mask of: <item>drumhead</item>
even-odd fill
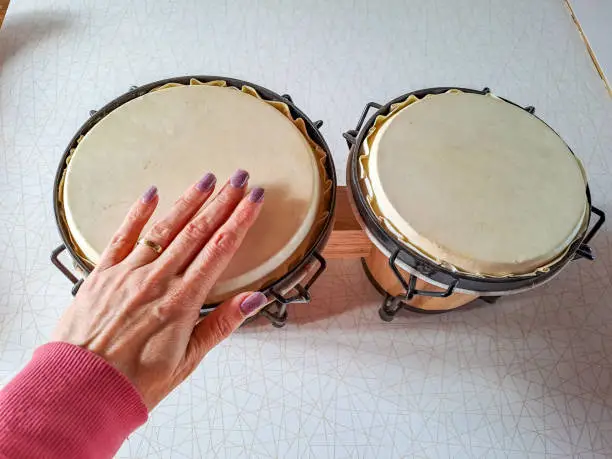
[[[243,87],[242,91],[227,87],[221,81],[205,85],[193,81],[190,85],[171,84],[137,97],[114,109],[93,126],[79,141],[69,157],[59,195],[67,228],[79,254],[92,265],[96,264],[102,251],[131,205],[148,186],[155,184],[160,190],[160,202],[151,222],[161,217],[184,190],[208,170],[214,173],[222,181],[239,167],[250,172],[250,184],[266,188],[266,198],[260,217],[249,233],[238,253],[208,298],[206,303],[215,303],[238,291],[258,288],[284,275],[301,259],[317,237],[328,216],[328,202],[330,198],[330,182],[323,167],[325,152],[308,136],[302,119],[294,120],[285,104],[262,100],[253,88]]]
[[[449,269],[475,276],[498,278],[531,275],[558,261],[587,226],[589,213],[586,179],[581,165],[561,138],[541,120],[520,108],[490,94],[477,94],[453,90],[420,98],[413,96],[394,106],[387,115],[378,117],[361,145],[360,166],[361,186],[371,210],[386,229],[409,248]]]

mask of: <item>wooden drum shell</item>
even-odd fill
[[[355,213],[350,201],[350,192],[347,187],[341,186],[337,189],[336,212],[333,232],[322,254],[328,259],[341,259],[362,258],[368,275],[378,289],[392,296],[402,295],[406,292],[389,266],[389,257],[380,251],[370,240],[356,218]],[[478,298],[477,295],[462,293],[455,293],[445,298],[422,296],[416,296],[405,303],[413,308],[426,312],[447,311],[460,307]],[[444,289],[433,285],[419,278],[416,282],[416,288],[420,290],[435,291],[444,291]],[[410,274],[400,268],[404,277],[408,278]]]

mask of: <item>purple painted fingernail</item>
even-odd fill
[[[231,176],[230,180],[230,184],[235,188],[243,188],[249,178],[249,175],[247,171],[240,169],[239,169]]]
[[[252,189],[250,193],[248,198],[251,202],[255,203],[259,203],[263,201],[265,192],[263,188],[259,187],[257,187]]]
[[[206,173],[201,179],[195,186],[200,192],[206,192],[211,190],[214,186],[216,182],[216,178],[214,174],[210,173]]]
[[[240,305],[240,309],[244,317],[249,317],[255,313],[265,305],[268,301],[266,297],[263,293],[259,292],[255,292],[248,296]]]
[[[151,202],[154,199],[158,192],[158,190],[156,186],[151,186],[144,194],[142,197],[142,202],[146,204]]]

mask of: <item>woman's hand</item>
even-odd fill
[[[166,216],[155,224],[143,238],[154,244],[137,244],[140,233],[153,213],[158,201],[157,190],[154,186],[134,205],[102,255],[99,263],[82,285],[75,299],[63,316],[53,336],[54,340],[75,344],[98,354],[129,378],[139,391],[149,411],[193,371],[208,351],[230,334],[247,318],[266,304],[266,297],[259,292],[241,294],[225,302],[199,322],[199,311],[207,295],[239,247],[246,233],[258,216],[263,200],[263,189],[255,188],[245,197],[248,172],[239,170],[208,205],[197,213],[213,192],[216,180],[213,174],[207,174],[181,197]],[[156,245],[164,250],[160,255],[155,249]]]

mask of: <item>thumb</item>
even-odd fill
[[[195,326],[190,339],[185,356],[189,366],[195,368],[207,353],[214,347],[226,338],[240,326],[245,319],[253,315],[269,302],[264,294],[260,292],[245,292],[225,301],[204,318]]]

